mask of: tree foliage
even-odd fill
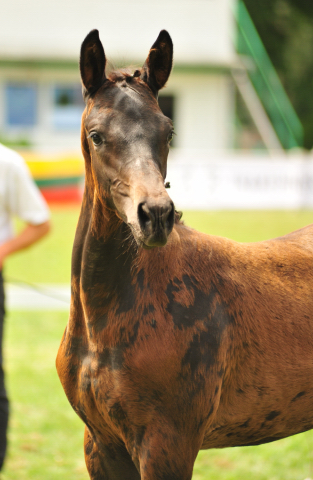
[[[308,149],[313,148],[313,54],[312,50],[313,42],[313,2],[308,0],[262,0],[258,2],[254,0],[244,0],[246,6],[257,29],[267,51],[277,71],[304,128],[304,146]]]

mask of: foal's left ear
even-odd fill
[[[84,96],[91,95],[97,91],[106,79],[105,72],[106,59],[103,47],[99,37],[99,33],[98,30],[92,30],[86,37],[81,46],[80,65],[80,69],[82,81],[85,88]]]
[[[141,79],[147,83],[153,92],[156,97],[159,90],[164,87],[169,77],[172,68],[173,58],[173,44],[170,35],[166,30],[162,30],[157,39],[150,49],[149,54],[142,68]]]

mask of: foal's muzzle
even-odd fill
[[[166,200],[159,203],[155,203],[148,200],[139,204],[137,214],[140,228],[144,238],[143,240],[144,246],[149,247],[164,246],[167,242],[168,237],[172,230],[174,225],[175,211],[173,202],[169,199]]]

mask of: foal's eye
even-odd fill
[[[170,141],[172,140],[175,133],[173,132],[175,131],[171,131],[168,135],[168,139],[167,137],[168,142],[172,142]]]
[[[102,142],[102,140],[100,136],[96,133],[92,133],[90,136],[95,146],[99,146]]]

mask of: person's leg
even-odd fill
[[[3,331],[5,311],[4,302],[4,292],[2,272],[0,270],[0,469],[1,471],[4,461],[6,452],[7,444],[7,432],[8,422],[9,408],[9,404],[5,387],[4,381],[3,358]]]

